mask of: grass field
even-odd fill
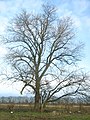
[[[54,106],[48,106],[46,110],[47,110],[47,111],[39,113],[37,112],[32,111],[32,108],[31,110],[30,106],[25,105],[27,106],[20,105],[19,107],[15,106],[17,107],[14,106],[13,112],[12,114],[10,109],[8,109],[8,105],[0,105],[0,120],[90,120],[90,113],[89,108],[87,113],[86,111],[84,112],[85,111],[78,113],[79,112],[74,112],[66,113],[63,108],[63,112],[61,114],[61,107],[59,106],[60,107]],[[84,110],[88,108],[89,107],[85,107],[85,108]]]
[[[23,111],[19,112],[15,112],[12,114],[8,112],[4,111],[1,111],[0,114],[0,120],[90,120],[90,115],[88,114],[66,114],[58,115],[54,115],[51,113],[44,113],[30,112],[31,111],[27,112],[21,112]]]

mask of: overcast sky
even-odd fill
[[[40,12],[41,8],[41,5],[44,3],[48,3],[46,2],[53,4],[57,7],[58,13],[58,14],[60,17],[65,16],[71,16],[73,19],[75,23],[75,25],[77,29],[77,33],[76,38],[77,40],[85,43],[85,46],[83,50],[83,55],[82,62],[80,62],[80,67],[85,68],[86,71],[90,71],[90,37],[90,0],[0,0],[0,35],[4,34],[5,30],[7,27],[9,21],[18,13],[23,9],[25,9],[29,12],[31,12],[35,13]],[[7,85],[7,84],[0,83],[0,96],[4,96],[9,95],[7,96],[14,95],[20,95],[19,92],[21,87],[19,84],[17,85],[10,86],[10,84]],[[2,66],[3,61],[3,57],[6,53],[7,52],[5,48],[4,49],[4,45],[0,45],[0,65]],[[18,87],[20,86],[20,88]]]

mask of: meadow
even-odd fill
[[[32,105],[19,104],[15,105],[16,104],[12,105],[14,104],[1,104],[0,107],[0,120],[90,120],[90,106],[81,106],[83,107],[75,105],[73,106],[69,105],[67,110],[66,106],[67,107],[68,106],[64,105],[48,105],[45,110],[44,112],[34,112],[33,107]],[[81,108],[81,112],[80,110]]]

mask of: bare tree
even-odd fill
[[[43,10],[40,15],[39,13],[38,15],[29,14],[25,11],[18,15],[13,19],[11,24],[8,29],[8,34],[5,40],[7,44],[7,45],[10,50],[7,56],[7,60],[8,60],[12,67],[12,73],[10,78],[10,76],[6,77],[11,80],[12,79],[15,81],[22,81],[24,84],[23,89],[22,87],[21,94],[25,88],[30,87],[31,93],[32,91],[35,95],[35,109],[40,111],[40,107],[44,107],[47,102],[52,102],[57,100],[65,96],[74,94],[78,92],[80,88],[81,84],[85,82],[86,78],[85,76],[80,74],[76,71],[72,71],[75,67],[75,66],[80,59],[80,51],[82,44],[76,45],[74,41],[74,37],[75,33],[73,23],[70,17],[65,17],[61,19],[60,20],[57,16],[55,7],[47,5],[43,5]],[[53,96],[58,96],[56,97]]]

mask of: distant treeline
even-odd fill
[[[16,97],[12,96],[8,96],[10,97],[0,97],[0,103],[33,103],[34,101],[33,97],[21,96],[14,96]]]
[[[6,97],[2,96],[1,98],[0,96],[0,103],[34,103],[34,97],[30,96],[32,97],[22,96],[14,96],[16,97],[12,96]],[[72,104],[73,103],[78,104],[79,103],[90,104],[90,97],[65,97],[61,99],[52,103],[49,104]]]

